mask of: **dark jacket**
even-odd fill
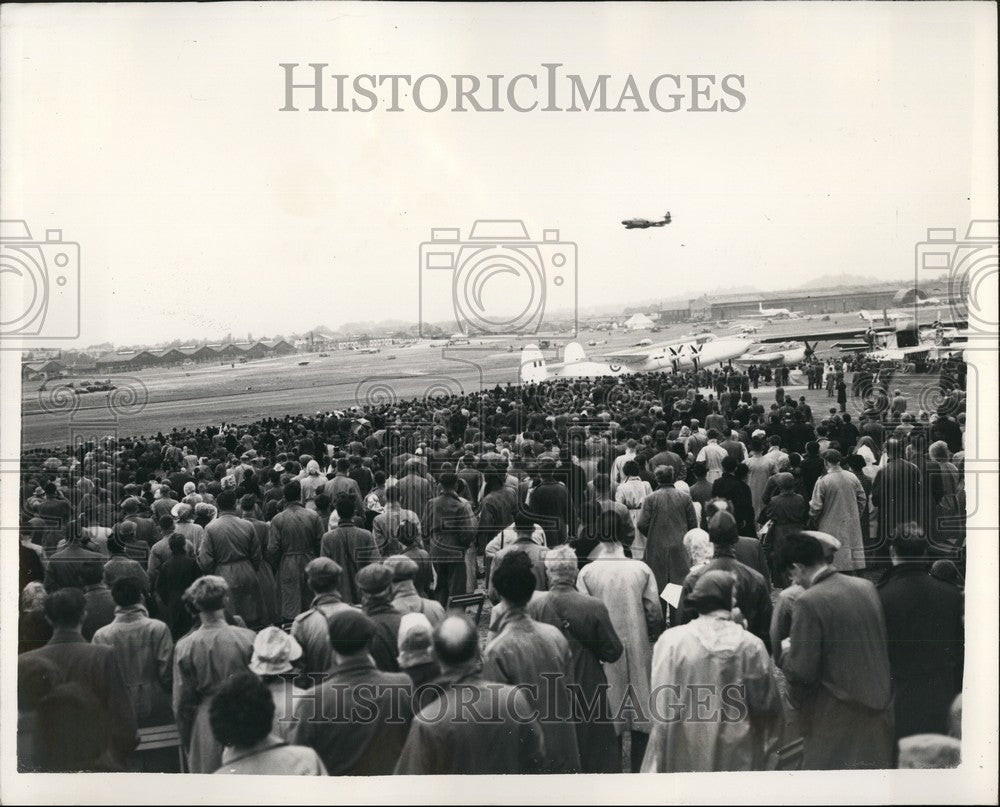
[[[922,733],[947,734],[949,709],[955,695],[961,692],[964,654],[963,595],[955,586],[932,577],[923,563],[893,566],[877,585],[885,616],[890,667],[895,693],[896,738]]]
[[[411,696],[412,681],[405,673],[389,673],[378,670],[369,654],[360,653],[337,665],[328,678],[299,697],[295,707],[296,726],[292,738],[293,744],[311,746],[323,761],[330,775],[388,775],[393,773],[401,752],[412,716]]]
[[[828,566],[794,602],[789,651],[782,655],[781,665],[795,698],[801,705],[805,719],[803,769],[886,768],[892,764],[892,720],[890,707],[892,695],[886,626],[880,599],[873,584],[864,579],[841,574]]]
[[[47,592],[51,593],[59,589],[73,587],[84,589],[84,584],[80,574],[81,568],[88,563],[98,563],[103,566],[107,558],[99,553],[85,549],[76,543],[71,543],[50,558],[46,571],[44,584]]]
[[[381,559],[373,534],[369,531],[350,524],[340,524],[321,538],[320,556],[331,558],[341,566],[340,593],[344,603],[360,603],[361,599],[360,592],[357,588],[355,579],[358,572],[366,566]]]
[[[107,718],[108,730],[108,750],[117,762],[122,763],[128,758],[137,743],[137,727],[136,718],[126,685],[116,660],[113,648],[88,644],[80,633],[72,629],[57,628],[45,646],[19,656],[19,666],[36,657],[48,662],[58,671],[60,679],[52,682],[54,686],[65,683],[77,683],[93,694]]]
[[[697,570],[689,574],[683,584],[677,611],[678,619],[681,624],[687,623],[698,616],[697,611],[686,602],[701,575],[708,571],[721,570],[733,572],[737,577],[736,592],[737,605],[747,621],[748,629],[769,647],[772,606],[770,594],[770,583],[762,574],[736,559],[734,547],[715,546],[715,558]]]

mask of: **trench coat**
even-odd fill
[[[624,648],[613,626],[606,606],[597,598],[580,593],[569,583],[555,582],[548,592],[541,593],[530,601],[527,607],[528,614],[534,619],[557,627],[567,639],[570,648],[572,676],[577,688],[572,694],[581,708],[580,718],[585,714],[586,704],[598,697],[597,719],[578,719],[576,730],[582,773],[619,773],[621,768],[615,731],[607,716],[607,678],[601,662],[612,663],[621,658]]]
[[[230,625],[224,622],[209,622],[202,625],[178,641],[175,647],[173,673],[173,707],[182,743],[188,751],[190,773],[212,773],[220,766],[224,747],[215,740],[209,721],[209,708],[214,691],[230,676],[246,670],[253,653],[254,632],[248,629]]]
[[[643,501],[642,509],[636,527],[646,538],[644,561],[653,571],[659,592],[669,583],[682,584],[690,569],[689,560],[683,545],[683,539],[686,533],[697,526],[697,516],[690,496],[671,485],[667,485],[656,490]]]
[[[628,708],[631,702],[647,705],[650,695],[650,671],[652,655],[649,635],[658,635],[664,626],[657,585],[653,572],[644,562],[627,558],[620,544],[603,543],[590,554],[591,560],[580,572],[577,581],[577,590],[602,600],[609,613],[612,625],[626,650],[616,661],[603,663],[609,686],[608,697],[611,715],[618,735],[624,730],[650,732],[650,719],[644,708],[634,711]]]
[[[802,766],[803,770],[877,769],[891,767],[893,754],[892,694],[887,632],[882,606],[874,585],[865,579],[838,574],[831,566],[819,573],[793,603],[789,651],[782,654],[781,664],[795,701],[801,704],[804,734],[804,752]]]
[[[485,679],[515,686],[524,685],[532,711],[538,714],[542,728],[546,759],[542,773],[577,773],[581,770],[575,725],[569,685],[573,684],[571,655],[568,643],[561,631],[548,624],[532,620],[523,608],[509,607],[501,617],[495,637],[487,643],[483,656],[483,675]]]
[[[308,608],[312,595],[305,578],[305,566],[318,555],[324,528],[322,520],[314,510],[309,510],[296,502],[288,504],[283,511],[275,515],[269,523],[267,551],[268,558],[275,567],[279,617],[283,620],[292,620],[297,615]]]
[[[215,574],[224,578],[230,587],[229,601],[232,613],[241,617],[247,625],[263,625],[264,611],[262,593],[257,570],[262,561],[261,551],[253,526],[233,513],[223,512],[205,528],[205,537],[198,554],[199,565],[206,574]]]
[[[867,497],[860,482],[852,472],[836,469],[817,479],[810,503],[810,515],[817,519],[817,530],[831,534],[841,542],[841,546],[835,554],[833,564],[838,570],[849,571],[864,569],[866,565],[861,520],[861,515],[867,506]]]
[[[149,618],[146,608],[141,605],[116,608],[114,621],[98,630],[92,640],[92,644],[107,646],[113,649],[140,727],[173,722],[171,703],[173,643],[168,626],[163,622]]]

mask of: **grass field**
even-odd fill
[[[518,353],[507,353],[507,341],[493,344],[462,346],[445,350],[423,346],[383,348],[377,355],[338,350],[322,358],[315,353],[237,363],[209,364],[164,369],[160,368],[110,376],[119,389],[109,393],[67,394],[60,384],[74,380],[52,381],[41,392],[39,382],[26,382],[22,388],[22,447],[63,446],[83,432],[128,435],[146,435],[175,428],[251,422],[264,417],[306,413],[430,395],[455,394],[518,380]],[[647,332],[581,332],[577,338],[592,357],[633,345],[640,340],[671,341],[691,332],[691,324],[673,326],[655,334]],[[761,332],[777,336],[815,329],[857,327],[860,321],[856,316],[841,315],[826,322],[815,319],[780,321],[762,327]],[[936,378],[911,376],[901,380],[901,387],[913,396],[932,398]],[[808,392],[807,399],[817,414],[824,413],[829,403],[825,392]],[[735,333],[737,322],[713,332],[721,336]],[[760,388],[761,401],[773,399],[772,389]],[[554,351],[546,357],[557,360]]]

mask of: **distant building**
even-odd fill
[[[853,312],[863,309],[878,309],[895,306],[894,299],[900,291],[898,283],[873,283],[871,287],[767,292],[763,294],[704,295],[690,301],[690,319],[695,320],[718,320],[733,319],[759,314],[760,306],[767,308],[785,308],[807,315],[820,315]]]
[[[43,378],[51,378],[60,376],[67,370],[66,366],[62,363],[56,360],[47,360],[31,361],[22,363],[21,374],[22,380],[33,380]]]
[[[135,370],[156,365],[159,360],[155,354],[147,350],[127,351],[108,354],[97,359],[96,364],[99,371],[104,372],[110,372],[126,370]]]

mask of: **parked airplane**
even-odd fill
[[[912,320],[915,312],[912,308],[906,309],[883,309],[881,314],[865,310],[859,311],[859,317],[863,320],[872,323],[880,320],[888,324],[897,322],[903,320]],[[940,309],[944,307],[938,298],[927,298],[926,300],[915,302],[912,307],[926,309],[935,307]]]
[[[745,316],[765,318],[778,318],[797,319],[802,318],[803,312],[799,312],[793,311],[787,308],[769,308],[765,309],[761,303],[759,303],[759,309],[757,313],[750,314]]]
[[[870,325],[865,331],[860,329],[792,334],[764,338],[757,341],[761,344],[776,344],[793,339],[804,343],[807,355],[811,355],[817,342],[832,342],[832,346],[846,352],[861,352],[868,358],[881,361],[898,360],[913,360],[932,355],[946,355],[961,349],[961,344],[951,347],[952,343],[960,343],[967,338],[967,320],[935,321],[932,326],[920,329],[913,318],[899,321],[893,326],[875,328]]]
[[[650,345],[643,350],[632,350],[604,356],[599,360],[589,359],[579,343],[573,342],[566,346],[562,362],[548,364],[536,345],[526,345],[521,354],[521,380],[525,383],[535,383],[552,378],[566,378],[612,376],[658,371],[675,372],[724,363],[742,356],[752,344],[746,340],[734,338],[718,339],[707,335],[691,341]]]

